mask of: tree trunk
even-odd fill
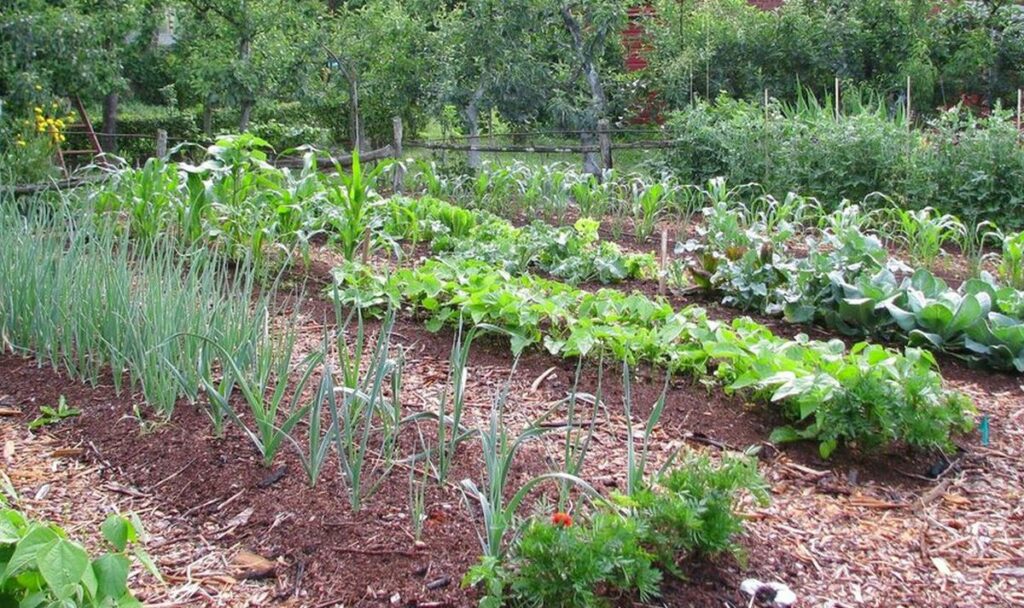
[[[483,96],[483,88],[478,86],[465,110],[466,123],[468,134],[468,143],[470,147],[468,154],[468,164],[471,169],[478,170],[482,167],[481,153],[475,149],[480,144],[479,108],[479,104]]]
[[[562,5],[561,10],[563,21],[572,38],[573,47],[581,63],[581,68],[591,93],[591,110],[589,118],[592,122],[582,130],[596,129],[596,122],[604,118],[606,111],[607,101],[595,60],[584,41],[580,24],[572,14],[567,5]],[[601,173],[597,153],[593,152],[584,153],[584,170],[599,177]],[[581,142],[585,145],[596,145],[596,136],[594,131],[581,133]],[[600,40],[589,47],[595,49],[603,48],[603,44]]]
[[[583,164],[584,172],[594,175],[600,178],[602,175],[598,152],[583,152]],[[597,144],[597,139],[594,133],[589,131],[583,131],[580,135],[580,141],[582,146],[593,146]]]
[[[251,90],[246,89],[242,93],[242,98],[240,106],[239,131],[245,133],[248,129],[251,117],[252,110],[255,103],[255,96]],[[239,41],[239,58],[241,65],[247,69],[251,61],[252,51],[252,35],[247,32],[243,32]]]
[[[361,118],[358,78],[352,70],[348,76],[349,90],[349,129],[353,149],[362,152],[365,148],[365,132],[363,122]]]
[[[253,100],[248,98],[241,101],[239,124],[239,131],[243,133],[248,130],[253,108],[255,104]]]
[[[102,131],[103,136],[102,140],[102,147],[104,152],[111,153],[117,153],[117,147],[116,137],[117,133],[117,114],[119,98],[117,92],[111,92],[105,96],[103,104],[102,120],[103,124]]]
[[[202,126],[203,133],[207,137],[212,137],[213,131],[213,105],[211,97],[207,96],[203,103]]]

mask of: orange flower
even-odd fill
[[[566,513],[562,512],[557,512],[552,515],[551,520],[553,525],[557,526],[568,527],[572,526],[572,519],[570,515]]]

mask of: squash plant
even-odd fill
[[[20,608],[53,607],[114,607],[141,606],[128,589],[127,583],[130,570],[129,547],[138,561],[158,579],[159,574],[153,562],[139,544],[144,535],[141,523],[136,516],[128,518],[113,514],[102,524],[101,531],[109,551],[93,559],[81,544],[68,538],[64,530],[54,525],[30,520],[17,510],[5,509],[0,512],[0,606],[16,606]]]

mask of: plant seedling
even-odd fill
[[[40,409],[40,416],[29,423],[28,428],[32,430],[45,426],[54,425],[68,418],[77,416],[81,414],[80,410],[68,407],[65,397],[63,395],[59,398],[57,407],[43,406]]]

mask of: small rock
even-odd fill
[[[395,592],[390,598],[390,602],[392,605],[396,605],[400,603],[401,601],[401,597],[400,593]]]
[[[796,603],[797,598],[794,592],[785,584],[778,582],[765,583],[759,580],[750,578],[743,581],[740,586],[740,590],[744,593],[752,597],[768,603],[777,608],[787,608]]]

